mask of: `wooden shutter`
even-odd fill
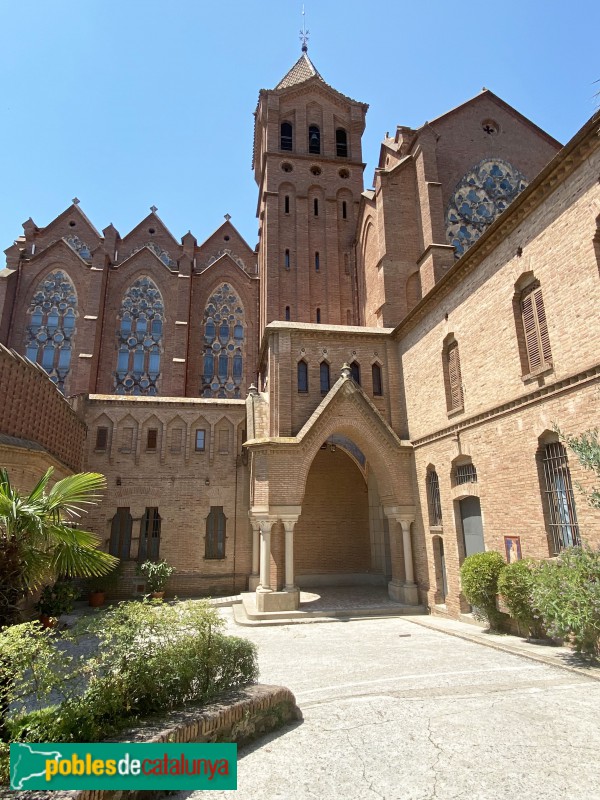
[[[448,347],[447,355],[448,363],[449,394],[450,396],[450,409],[462,408],[464,404],[464,399],[461,374],[459,352],[457,343],[453,342]]]
[[[524,291],[521,303],[523,329],[530,373],[544,365],[551,362],[551,352],[545,311],[541,287],[537,282]]]

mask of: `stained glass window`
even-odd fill
[[[164,318],[164,305],[161,293],[154,282],[149,277],[141,277],[133,283],[125,293],[122,304],[119,319],[117,363],[115,377],[115,394],[158,395],[157,384],[160,373],[160,364]]]
[[[65,381],[69,372],[77,313],[77,298],[73,284],[67,274],[61,270],[55,270],[47,275],[39,284],[28,308],[29,322],[26,332],[26,355],[31,361],[39,363],[48,373],[52,381],[64,392]]]
[[[481,235],[486,229],[508,206],[528,184],[526,178],[511,164],[500,159],[485,159],[475,166],[465,175],[456,187],[446,210],[446,231],[448,242],[454,246],[456,259],[460,257]]]
[[[224,283],[216,289],[209,299],[204,312],[204,325],[203,360],[200,392],[203,397],[240,398],[243,378],[244,312],[239,296],[229,284]]]

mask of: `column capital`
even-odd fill
[[[416,518],[416,508],[412,505],[408,506],[384,506],[383,509],[385,516],[389,519],[397,521],[399,524],[406,523],[410,524],[414,522]]]

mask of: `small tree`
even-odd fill
[[[577,456],[581,464],[584,468],[593,472],[600,480],[600,445],[599,432],[598,428],[593,429],[586,431],[578,436],[563,434],[557,426],[554,427],[560,437]],[[587,499],[589,503],[593,508],[600,509],[600,488],[596,486],[589,491],[584,489],[580,484],[576,484],[578,488]]]
[[[486,621],[492,630],[498,629],[503,614],[497,610],[496,599],[498,591],[498,579],[502,570],[506,565],[501,555],[495,551],[488,551],[467,556],[460,569],[462,592],[473,607],[473,615]]]

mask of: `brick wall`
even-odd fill
[[[81,468],[86,427],[42,369],[37,367],[14,352],[0,345],[0,433],[36,443],[74,472]]]

